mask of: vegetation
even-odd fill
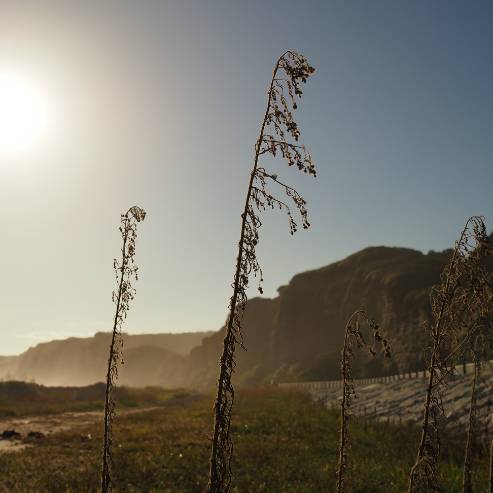
[[[138,278],[138,268],[135,264],[134,258],[135,254],[135,244],[137,237],[137,223],[144,220],[146,212],[137,206],[133,206],[126,213],[121,215],[121,224],[119,229],[122,237],[121,260],[115,259],[113,264],[117,283],[117,290],[113,292],[113,301],[116,307],[109,351],[107,371],[104,419],[104,433],[102,463],[102,470],[101,489],[102,493],[106,493],[112,490],[111,468],[112,434],[112,426],[115,414],[115,401],[113,397],[113,390],[118,374],[118,368],[122,353],[122,342],[121,331],[122,325],[127,316],[128,311],[135,294],[135,290],[132,285],[133,280]]]
[[[337,493],[345,493],[346,473],[348,466],[348,449],[350,445],[349,424],[351,402],[356,396],[355,388],[352,376],[352,369],[355,347],[368,349],[369,354],[376,355],[375,345],[380,345],[386,357],[390,357],[390,347],[387,340],[380,333],[379,326],[368,315],[364,310],[358,310],[351,315],[347,322],[345,330],[345,335],[341,361],[341,377],[343,384],[341,404],[341,419],[339,445],[339,458],[337,474]],[[366,340],[362,331],[366,325],[371,333],[374,345],[370,346]]]
[[[312,401],[308,395],[269,388],[253,389],[238,390],[231,432],[235,446],[234,466],[235,480],[233,491],[240,493],[311,493],[319,491],[334,492],[338,455],[337,439],[339,424],[339,415]],[[114,425],[114,466],[118,473],[114,478],[114,491],[139,492],[203,493],[207,480],[208,435],[212,398],[206,397],[182,406],[179,402],[159,410],[121,417]],[[19,492],[31,491],[62,492],[93,492],[99,490],[100,442],[103,430],[99,422],[94,425],[48,436],[35,446],[16,453],[0,455],[0,469],[9,473],[0,476],[0,491]],[[351,470],[352,491],[363,493],[400,493],[406,489],[407,473],[413,461],[419,430],[411,426],[398,426],[385,423],[368,422],[354,417],[350,425],[353,438],[352,453],[354,464]],[[460,493],[462,451],[455,441],[451,446],[444,447],[440,475],[446,493]],[[480,464],[474,491],[484,490],[487,483],[487,465],[484,459]],[[88,434],[92,434],[93,440],[82,439]]]
[[[309,153],[304,146],[299,144],[300,131],[293,117],[293,111],[297,109],[298,101],[302,94],[301,86],[314,71],[304,56],[288,50],[277,60],[268,92],[267,107],[261,125],[260,133],[256,143],[253,167],[249,180],[244,209],[242,213],[240,236],[233,286],[233,293],[230,300],[228,317],[221,358],[216,400],[214,408],[214,423],[208,489],[208,493],[228,493],[231,489],[231,475],[232,443],[230,437],[230,425],[234,396],[234,391],[231,379],[235,364],[235,351],[237,342],[243,346],[241,323],[247,300],[247,290],[251,273],[259,277],[259,292],[262,293],[262,271],[256,255],[256,248],[259,241],[259,229],[262,223],[260,214],[268,208],[286,210],[291,234],[297,231],[297,224],[292,214],[290,205],[270,192],[268,185],[276,186],[282,190],[300,214],[303,228],[308,228],[310,224],[307,217],[306,202],[295,189],[279,180],[277,175],[268,171],[260,163],[261,157],[266,154],[276,157],[279,153],[286,161],[290,167],[294,165],[301,171],[316,177],[316,172]]]
[[[463,477],[463,493],[473,493],[473,461],[475,453],[477,453],[477,443],[480,438],[478,431],[479,423],[477,412],[477,401],[476,397],[477,387],[480,376],[481,362],[477,348],[473,348],[474,370],[473,382],[471,392],[471,398],[469,408],[469,414],[464,458]]]
[[[0,418],[15,418],[56,414],[67,412],[104,411],[106,389],[106,385],[102,383],[84,387],[46,387],[31,383],[10,381],[0,383]],[[187,391],[168,390],[158,387],[132,388],[127,387],[115,387],[113,392],[115,400],[120,407],[131,408],[157,406],[168,403],[170,399],[187,399],[194,394]]]
[[[467,349],[469,341],[475,337],[477,329],[486,320],[491,320],[491,308],[493,300],[493,288],[490,283],[490,275],[486,269],[484,259],[492,251],[483,218],[474,215],[466,223],[460,237],[442,274],[442,282],[432,290],[431,297],[433,324],[431,331],[432,345],[428,370],[429,376],[423,418],[421,438],[415,463],[410,472],[409,493],[424,493],[438,490],[438,467],[444,412],[442,401],[442,392],[445,385],[447,375],[451,374]]]
[[[354,360],[355,347],[364,348],[373,357],[379,348],[388,357],[391,348],[365,310],[356,310],[346,322],[341,360],[342,394],[339,415],[303,394],[271,388],[242,388],[233,414],[235,395],[232,379],[237,362],[236,345],[243,345],[242,328],[248,300],[247,291],[252,275],[258,278],[258,290],[262,294],[263,272],[256,254],[265,209],[286,211],[291,235],[298,231],[297,214],[303,228],[310,227],[305,199],[264,165],[264,158],[282,157],[290,167],[315,177],[316,170],[306,146],[299,143],[300,130],[292,115],[298,106],[303,84],[315,72],[303,55],[287,50],[276,62],[267,95],[267,106],[256,143],[243,212],[228,316],[222,333],[223,341],[213,416],[213,433],[209,438],[211,398],[156,388],[137,390],[116,387],[123,349],[122,327],[135,294],[133,283],[139,275],[134,256],[138,223],[144,220],[147,213],[136,205],[121,215],[121,260],[113,260],[117,286],[113,294],[115,309],[106,368],[106,383],[79,389],[42,387],[35,384],[8,382],[0,385],[0,412],[5,416],[36,416],[58,412],[54,433],[4,431],[0,439],[24,440],[15,453],[0,455],[0,467],[9,474],[0,476],[1,491],[140,491],[217,493],[347,491],[349,464],[348,448],[352,445],[351,488],[355,493],[390,492],[427,493],[440,491],[470,493],[487,487],[493,492],[493,441],[490,433],[480,431],[477,394],[482,364],[490,359],[493,334],[492,244],[482,217],[474,216],[468,219],[454,249],[443,254],[411,255],[413,262],[435,266],[417,279],[401,261],[410,251],[396,248],[397,274],[378,258],[381,248],[362,251],[371,269],[363,270],[361,259],[351,265],[351,258],[339,263],[336,270],[348,283],[336,282],[324,293],[328,269],[316,270],[308,298],[310,320],[321,319],[323,332],[331,308],[342,318],[363,300],[378,307],[384,320],[396,322],[398,312],[412,323],[429,320],[427,337],[393,335],[399,356],[394,364],[375,366],[368,359]],[[331,378],[326,364],[334,362],[340,343],[320,345],[314,332],[307,338],[306,319],[299,318],[301,282],[296,278],[275,303],[275,316],[267,308],[258,322],[257,346],[242,382],[314,377]],[[351,403],[356,396],[353,375],[365,371],[374,376],[397,368],[400,372],[422,369],[425,361],[428,375],[421,426],[371,422],[364,417],[351,417]],[[469,359],[475,362],[468,423],[464,437],[457,431],[444,435],[445,412],[442,397],[448,378]],[[144,348],[134,352],[134,361],[155,373],[155,362],[165,358],[180,382],[179,371],[189,374],[193,359],[161,349]],[[265,336],[265,320],[292,320],[297,335],[286,343],[278,330],[273,338]],[[65,411],[103,410],[103,424],[90,419],[70,423]],[[392,312],[392,303],[403,298],[397,279],[402,276],[412,288],[404,304]],[[417,301],[428,295],[430,280],[438,271],[443,267],[439,281],[431,290],[431,306],[423,310]],[[114,423],[117,401],[123,406],[142,408]],[[192,356],[204,363],[204,351],[219,340],[213,335]],[[314,363],[312,349],[317,346],[331,348],[331,354]],[[14,358],[0,359],[6,372],[11,364],[20,373],[26,369]],[[387,288],[389,296],[376,295],[375,285]],[[372,343],[366,341],[362,328],[370,330]],[[485,462],[487,439],[490,450],[489,465]],[[112,477],[113,464],[118,470],[118,477]],[[281,304],[287,312],[278,316]],[[264,368],[255,358],[266,360]],[[358,278],[370,283],[363,287]],[[306,371],[307,359],[312,366]]]

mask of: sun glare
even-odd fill
[[[41,94],[27,81],[14,75],[0,73],[0,153],[16,153],[21,152],[29,148],[41,138],[46,129],[48,117],[46,105]]]

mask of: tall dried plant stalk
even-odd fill
[[[382,337],[378,325],[370,318],[365,310],[358,310],[351,315],[346,324],[344,342],[342,351],[341,366],[341,376],[343,383],[343,390],[341,404],[341,425],[339,435],[339,457],[337,475],[337,493],[344,493],[346,484],[346,473],[349,467],[348,458],[348,451],[350,447],[349,421],[350,417],[350,408],[353,400],[356,396],[355,388],[352,374],[352,370],[355,346],[359,348],[366,348],[371,355],[376,355],[376,348],[377,344],[381,345],[385,357],[390,357],[390,347],[387,340]],[[369,345],[365,339],[362,330],[366,326],[372,335],[373,344]]]
[[[447,376],[453,372],[467,348],[467,343],[473,335],[471,331],[475,326],[474,321],[484,319],[491,306],[492,290],[484,259],[490,252],[491,248],[483,218],[479,216],[472,216],[466,223],[452,254],[441,275],[441,283],[431,290],[431,299],[433,322],[431,333],[432,344],[428,368],[429,374],[423,417],[422,430],[416,461],[410,472],[408,493],[426,493],[438,491],[437,474],[440,445],[440,433],[443,422],[444,412],[442,402],[442,396]]]
[[[211,493],[226,493],[231,491],[231,463],[233,448],[230,436],[230,422],[234,396],[234,390],[231,380],[235,365],[234,353],[237,342],[243,347],[241,324],[243,314],[247,300],[246,292],[251,274],[259,278],[258,292],[262,293],[262,271],[256,255],[262,213],[268,208],[284,209],[287,213],[291,235],[298,229],[289,204],[271,193],[267,185],[276,186],[283,191],[300,215],[303,228],[309,228],[307,215],[306,202],[295,189],[279,180],[277,175],[269,172],[260,163],[262,156],[268,154],[274,157],[281,155],[287,162],[289,166],[296,166],[299,170],[311,175],[316,176],[315,167],[305,146],[299,144],[300,131],[292,116],[302,94],[302,85],[314,71],[305,57],[292,51],[287,51],[277,60],[268,92],[267,107],[261,125],[260,133],[255,145],[253,168],[250,175],[244,208],[241,218],[241,227],[236,266],[223,347],[214,412],[214,427],[211,450],[209,479],[207,491]]]
[[[106,381],[105,409],[104,418],[104,439],[102,460],[101,493],[106,493],[112,490],[111,467],[112,463],[112,427],[115,415],[115,402],[113,398],[113,391],[118,375],[118,366],[122,359],[123,343],[121,329],[136,291],[132,286],[132,282],[138,279],[138,268],[134,260],[137,235],[137,223],[143,221],[146,215],[146,211],[134,205],[126,213],[121,215],[121,223],[119,229],[123,242],[121,250],[121,260],[114,259],[113,265],[118,288],[112,293],[112,299],[116,306],[109,352]]]
[[[471,349],[474,365],[473,383],[471,393],[468,421],[466,440],[465,455],[463,469],[463,493],[473,493],[473,483],[472,479],[473,469],[473,461],[476,450],[476,446],[478,439],[478,420],[477,397],[477,388],[479,381],[481,368],[484,339],[479,335],[474,338]]]
[[[493,439],[491,439],[490,446],[490,455],[489,474],[489,493],[493,493]]]

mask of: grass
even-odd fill
[[[32,383],[11,381],[7,382],[0,382],[0,419],[9,418],[15,418],[53,414],[57,414],[65,412],[79,412],[103,410],[105,401],[105,384],[99,383],[84,387],[47,387]],[[115,392],[115,398],[121,408],[153,407],[167,404],[170,399],[182,400],[187,398],[190,394],[184,391],[166,390],[159,387],[133,388],[123,387],[116,387]]]
[[[235,448],[233,492],[238,493],[307,493],[330,492],[335,490],[338,442],[338,413],[327,410],[303,394],[271,389],[243,389],[238,392],[231,432]],[[192,401],[174,399],[174,405],[143,413],[116,418],[114,430],[114,487],[117,492],[203,493],[207,484],[211,423],[212,395]],[[46,437],[36,446],[16,453],[0,455],[0,492],[89,492],[98,490],[103,422]],[[418,435],[417,427],[366,423],[354,419],[351,423],[352,443],[349,479],[353,493],[394,493],[406,491],[408,472],[414,461]],[[461,448],[450,444],[444,446],[446,454],[441,467],[442,484],[447,493],[459,492],[463,454]],[[486,490],[486,464],[480,463],[481,480],[474,491]],[[92,433],[93,440],[85,441],[80,436]]]

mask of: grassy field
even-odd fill
[[[334,491],[337,451],[338,415],[314,403],[303,394],[271,389],[244,389],[238,393],[232,430],[235,448],[234,475],[234,492],[251,493],[310,493]],[[115,451],[114,478],[117,492],[204,492],[207,476],[212,409],[212,398],[205,397],[191,401],[176,399],[172,405],[144,413],[119,417],[115,425]],[[90,426],[48,436],[33,447],[16,453],[0,455],[0,491],[5,492],[88,492],[97,490],[99,482],[100,451],[102,426],[96,423]],[[352,440],[350,481],[353,493],[402,492],[406,490],[407,475],[414,458],[418,433],[412,426],[400,427],[388,424],[369,424],[354,422],[352,426]],[[462,452],[458,446],[445,445],[444,461],[441,469],[444,491],[451,493],[460,492]],[[485,491],[486,464],[480,463],[478,467],[482,481],[474,491]],[[83,440],[82,435],[92,433],[93,440]]]
[[[104,410],[106,384],[100,383],[84,387],[46,387],[38,384],[14,381],[0,383],[0,419],[5,418],[36,416],[66,412],[80,412]],[[115,397],[122,408],[150,407],[164,405],[171,399],[180,401],[191,396],[186,392],[166,390],[159,387],[136,388],[118,387],[115,390]]]

